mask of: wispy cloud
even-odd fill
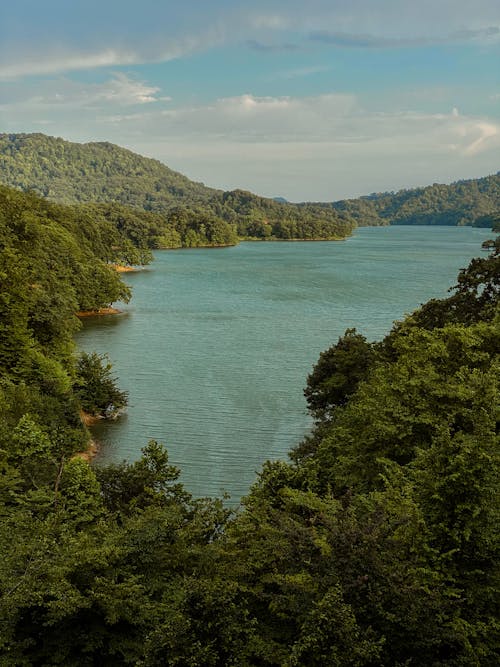
[[[42,82],[37,81],[29,86],[14,82],[9,84],[4,83],[4,101],[0,106],[0,110],[15,116],[21,114],[66,114],[75,109],[82,113],[87,109],[94,111],[99,110],[115,111],[124,107],[141,106],[153,103],[170,101],[170,97],[158,95],[160,88],[120,72],[115,72],[111,78],[101,83],[82,83],[73,81],[67,78],[61,78],[46,80]]]
[[[56,53],[37,57],[33,56],[13,62],[0,63],[0,79],[12,79],[26,76],[41,75],[48,75],[65,71],[85,70],[108,66],[128,65],[137,63],[139,59],[137,54],[124,51],[120,52],[112,49],[108,49],[94,53]]]
[[[378,36],[364,34],[352,34],[341,32],[337,32],[322,30],[310,32],[309,38],[311,41],[339,48],[384,48],[406,46],[420,44],[420,40],[410,39],[394,39]]]
[[[284,30],[290,27],[291,21],[286,12],[274,13],[271,11],[260,13],[250,14],[248,18],[249,24],[253,27],[260,29],[280,30]]]
[[[136,44],[126,48],[121,46],[90,50],[79,50],[70,45],[61,43],[54,47],[43,44],[27,45],[24,53],[18,54],[14,48],[11,54],[5,47],[0,55],[0,80],[16,79],[31,76],[48,75],[83,70],[91,70],[100,68],[138,65],[148,63],[160,63],[174,60],[201,50],[207,49],[222,43],[225,38],[225,26],[215,23],[196,33],[177,36],[160,38],[156,36],[144,40],[136,39]]]
[[[305,66],[282,71],[269,76],[269,80],[284,79],[294,79],[312,76],[330,71],[332,67],[328,65],[314,65],[312,66]]]
[[[460,43],[478,40],[500,38],[500,28],[496,26],[472,30],[461,30],[442,37],[438,36],[430,37],[389,37],[381,35],[361,34],[356,34],[323,30],[313,31],[309,34],[310,41],[325,44],[339,48],[353,48],[376,49],[423,47],[442,44]]]
[[[279,43],[264,43],[255,39],[247,40],[246,43],[247,47],[253,50],[266,53],[270,53],[289,52],[294,52],[299,51],[303,48],[299,45],[294,43],[289,42]]]
[[[143,82],[131,78],[125,74],[121,73],[116,73],[112,79],[107,83],[99,87],[94,86],[94,98],[96,101],[103,100],[113,104],[129,105],[140,104],[146,104],[158,101],[157,93],[160,91],[160,87],[151,86]],[[171,99],[163,97],[163,101]]]
[[[495,39],[500,36],[500,27],[496,26],[489,26],[489,27],[473,30],[475,29],[462,29],[450,34],[449,41],[458,41],[481,40],[492,38]]]
[[[462,150],[465,156],[473,156],[482,152],[493,146],[497,146],[500,144],[499,140],[500,136],[500,125],[487,122],[480,121],[472,125],[465,125],[458,128],[459,135],[470,141]]]
[[[108,67],[164,62],[221,45],[244,44],[251,49],[265,53],[294,52],[320,44],[338,48],[382,49],[424,46],[447,43],[497,43],[500,39],[500,13],[497,0],[477,0],[474,5],[464,0],[422,0],[418,3],[408,0],[379,0],[375,12],[372,0],[311,0],[305,5],[297,0],[256,0],[249,6],[241,1],[215,0],[209,3],[187,0],[173,7],[171,3],[158,3],[154,0],[144,0],[139,4],[108,0],[103,19],[96,15],[95,21],[90,20],[91,10],[84,12],[78,3],[68,3],[62,19],[56,20],[61,12],[49,13],[54,0],[35,5],[40,26],[33,19],[29,36],[25,35],[20,28],[26,21],[14,4],[3,12],[0,28],[0,78],[5,79]]]
[[[206,104],[177,105],[157,87],[140,80],[119,73],[101,84],[83,84],[64,79],[53,80],[49,86],[36,86],[28,95],[23,87],[12,87],[10,103],[4,103],[0,109],[12,118],[49,118],[49,113],[62,124],[91,127],[93,135],[106,135],[112,127],[110,139],[122,143],[129,136],[149,136],[153,145],[161,137],[189,145],[203,143],[211,144],[219,142],[242,143],[303,144],[311,147],[316,144],[363,145],[366,150],[375,144],[382,153],[389,147],[399,152],[410,147],[410,151],[421,153],[428,151],[430,156],[437,152],[474,156],[500,145],[500,123],[492,119],[461,115],[455,107],[444,113],[427,113],[395,110],[373,111],[363,106],[355,95],[338,92],[314,96],[257,96],[250,94],[221,98]]]
[[[174,100],[165,105],[162,91],[132,78],[114,77],[98,87],[85,88],[64,80],[54,81],[52,89],[46,93],[18,99],[0,109],[22,126],[49,130],[73,140],[109,140],[160,160],[194,178],[222,188],[244,187],[270,196],[279,192],[291,200],[309,199],[326,200],[381,190],[445,181],[497,171],[500,146],[500,122],[491,118],[462,115],[454,107],[443,113],[403,112],[396,110],[375,111],[365,107],[354,95],[337,93],[307,97],[243,95],[216,99],[209,103],[176,106]],[[3,131],[16,131],[16,125],[6,123]],[[44,125],[55,120],[57,125]]]
[[[497,170],[500,145],[500,123],[487,119],[463,116],[453,109],[445,113],[430,114],[392,111],[376,112],[363,108],[353,95],[332,94],[307,98],[242,96],[217,100],[210,105],[149,113],[147,118],[124,120],[114,129],[127,139],[130,147],[154,156],[199,180],[209,181],[211,185],[227,188],[242,186],[269,195],[280,191],[290,199],[332,199],[376,190],[393,189],[434,182],[447,182],[470,175],[472,169],[479,176]],[[149,128],[141,133],[141,126]]]

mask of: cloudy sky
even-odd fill
[[[240,187],[268,196],[283,196],[292,201],[327,200],[486,175],[500,170],[500,0],[307,0],[179,0],[0,0],[0,132],[42,132],[75,141],[111,141],[160,160],[196,180],[224,189]]]

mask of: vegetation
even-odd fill
[[[72,336],[79,326],[75,313],[82,310],[97,311],[117,300],[129,301],[131,291],[121,280],[112,263],[123,259],[123,253],[131,243],[104,219],[94,218],[75,208],[53,204],[39,197],[0,186],[0,398],[3,438],[8,437],[9,428],[21,420],[24,439],[30,423],[47,447],[56,442],[59,454],[66,456],[85,446],[88,436],[80,423],[78,415],[79,401],[75,387],[78,380],[83,389],[82,370],[79,377],[73,354]]]
[[[77,144],[41,134],[0,134],[0,178],[5,184],[25,191],[30,190],[55,201],[67,204],[83,203],[92,204],[90,210],[99,212],[116,221],[120,217],[130,219],[126,226],[150,248],[159,248],[234,245],[240,238],[277,239],[340,239],[350,235],[354,226],[353,220],[331,208],[311,204],[305,207],[263,198],[244,191],[223,192],[192,181],[155,160],[146,158],[109,143]]]
[[[435,184],[427,187],[403,190],[396,192],[376,193],[357,199],[343,200],[330,204],[335,210],[349,215],[360,225],[470,225],[488,228],[493,226],[500,215],[500,172],[495,175],[473,180],[463,180],[450,185]]]
[[[371,343],[352,328],[323,354],[308,379],[305,393],[316,424],[312,434],[293,451],[289,462],[266,463],[240,512],[231,515],[220,500],[193,499],[181,484],[164,448],[152,440],[138,462],[93,468],[72,455],[85,447],[89,436],[78,415],[82,407],[101,413],[125,398],[112,381],[108,362],[97,355],[75,356],[71,336],[78,323],[73,311],[87,306],[96,308],[130,295],[109,263],[130,234],[108,219],[6,188],[0,188],[0,651],[0,665],[195,665],[372,666],[376,665],[493,666],[500,662],[499,583],[499,311],[500,254],[498,245],[463,269],[449,298],[430,301],[397,325],[381,343]]]
[[[399,224],[422,225],[471,225],[493,228],[499,220],[500,174],[446,185],[435,184],[428,187],[383,193],[376,193],[360,198],[327,203],[290,204],[281,198],[267,199],[242,190],[223,192],[192,181],[155,160],[144,157],[109,143],[77,144],[41,134],[0,134],[0,178],[5,184],[25,191],[32,190],[51,200],[67,204],[88,203],[90,214],[97,213],[126,228],[132,241],[140,239],[142,248],[166,248],[235,245],[239,239],[281,240],[306,239],[340,239],[350,235],[354,226]]]
[[[127,403],[127,393],[119,390],[116,385],[116,381],[111,374],[112,367],[105,355],[82,353],[77,361],[76,370],[76,376],[73,388],[83,410],[88,414],[95,417],[114,418]]]

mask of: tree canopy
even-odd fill
[[[92,204],[91,211],[98,211],[118,224],[121,216],[128,219],[124,226],[134,239],[140,238],[152,248],[233,245],[241,238],[276,239],[339,239],[350,235],[355,224],[350,217],[331,208],[312,204],[304,207],[261,197],[241,190],[223,192],[192,181],[157,161],[109,143],[78,144],[39,134],[0,134],[0,180],[10,186],[25,190],[31,190],[51,200],[67,204],[83,203]]]
[[[118,218],[51,203],[39,197],[2,187],[0,191],[0,614],[0,661],[2,665],[273,666],[497,666],[500,660],[499,363],[498,244],[462,271],[449,297],[428,303],[396,325],[383,341],[373,344],[352,328],[323,353],[307,380],[306,396],[316,424],[310,436],[293,451],[289,461],[267,462],[238,512],[228,511],[222,499],[196,499],[184,488],[165,448],[155,440],[145,444],[140,460],[105,466],[88,464],[75,455],[86,448],[90,436],[79,415],[82,407],[98,414],[126,399],[116,386],[108,361],[97,355],[76,356],[71,336],[79,322],[73,313],[84,305],[96,307],[130,295],[110,263],[126,238],[142,246],[140,215],[128,232]],[[82,217],[95,227],[81,226]]]
[[[359,225],[470,225],[488,228],[493,227],[500,214],[500,173],[478,179],[462,180],[450,185],[436,184],[421,188],[407,189],[396,192],[375,193],[356,199],[343,200],[332,203],[333,208],[354,218]]]

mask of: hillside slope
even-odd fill
[[[157,160],[143,157],[133,152],[110,143],[75,143],[41,134],[0,134],[0,163],[1,179],[5,184],[25,190],[32,189],[46,197],[64,203],[87,202],[107,202],[112,201],[140,208],[159,211],[173,204],[203,202],[213,197],[217,191],[190,180],[181,174],[170,169]]]
[[[32,190],[50,199],[63,203],[116,203],[160,214],[168,218],[174,209],[188,209],[192,212],[214,215],[232,225],[240,237],[291,239],[331,239],[344,238],[351,233],[354,223],[347,215],[332,208],[312,205],[307,208],[260,197],[241,190],[225,193],[192,181],[155,160],[143,157],[121,147],[108,143],[75,143],[41,134],[0,134],[0,180],[7,185],[24,190]]]
[[[364,197],[333,202],[332,206],[335,210],[348,214],[360,225],[468,225],[491,227],[493,218],[500,213],[500,171],[497,174],[478,179],[464,180],[449,185],[435,184],[427,187],[403,190],[395,193],[377,193]]]

